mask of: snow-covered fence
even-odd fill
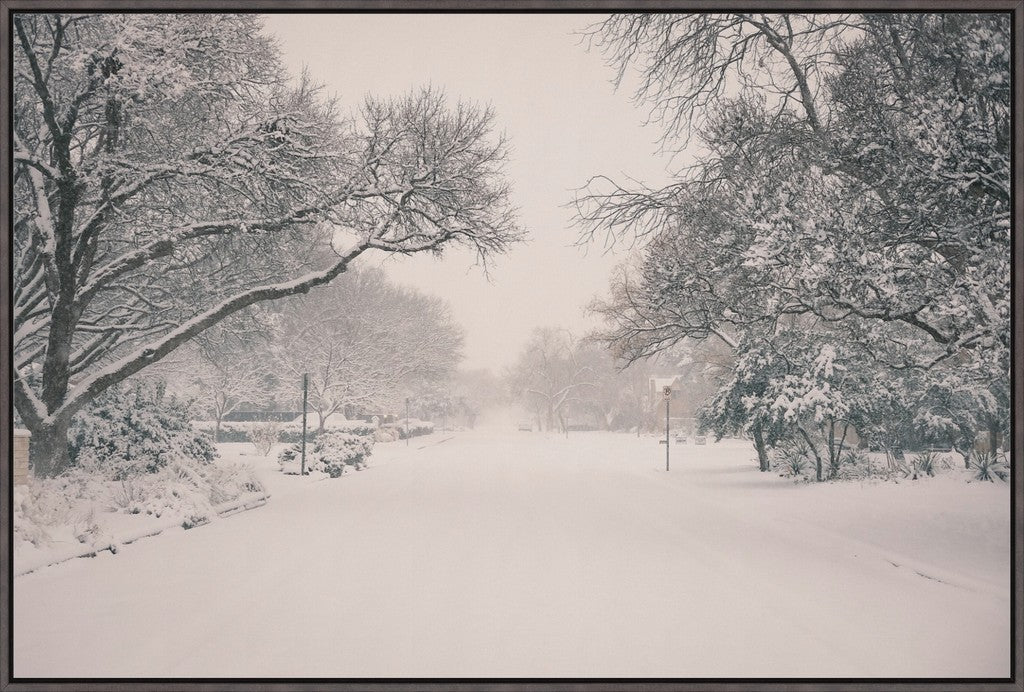
[[[29,478],[29,450],[31,433],[27,430],[21,429],[14,429],[13,454],[12,460],[14,481],[14,485],[22,485],[27,483]]]

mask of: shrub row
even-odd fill
[[[407,427],[406,422],[403,418],[395,423],[381,427],[398,432],[398,439],[403,439],[430,434],[434,431],[434,425],[432,422],[415,419],[409,419]]]
[[[278,441],[291,444],[301,442],[302,432],[301,422],[278,423],[274,422],[222,422],[216,442],[254,442],[253,435],[254,431],[261,431],[272,426],[277,426],[279,431]],[[372,435],[376,427],[371,423],[357,420],[353,421],[340,420],[336,422],[327,421],[326,431],[341,431],[366,436]],[[212,436],[216,427],[214,421],[194,421],[193,427]],[[307,427],[307,441],[313,440],[317,433],[316,427]]]

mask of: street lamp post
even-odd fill
[[[307,424],[308,392],[308,373],[303,373],[303,402],[302,425],[301,459],[300,470],[300,475],[306,475],[306,446]]]
[[[670,438],[670,401],[672,390],[670,386],[665,386],[663,389],[666,412],[665,436],[666,454],[666,471],[669,471]]]

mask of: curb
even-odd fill
[[[79,558],[94,557],[99,553],[106,551],[116,554],[119,546],[131,544],[143,539],[159,535],[170,529],[181,527],[183,523],[179,518],[174,521],[126,535],[102,547],[83,547],[70,554],[66,554],[55,558],[49,557],[39,564],[32,564],[14,570],[14,577],[22,576],[48,567]],[[256,495],[250,494],[222,503],[213,507],[214,514],[220,518],[226,518],[263,505],[272,497],[266,493]],[[210,521],[206,521],[189,528],[206,525]]]

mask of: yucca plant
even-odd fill
[[[806,445],[803,441],[798,441],[786,445],[780,448],[777,453],[778,465],[790,476],[801,476],[810,463],[810,453]]]
[[[979,452],[973,455],[973,459],[970,462],[970,467],[974,469],[975,473],[975,480],[994,482],[996,478],[1003,481],[1007,481],[1010,473],[1009,466],[1003,456],[990,451],[988,452]]]
[[[916,454],[912,459],[912,463],[916,477],[918,475],[922,475],[935,476],[935,466],[939,463],[940,459],[939,455],[929,450],[925,450]]]
[[[858,449],[850,449],[842,454],[840,466],[834,477],[843,480],[861,479],[869,477],[874,474],[874,470],[871,458],[866,451]]]

